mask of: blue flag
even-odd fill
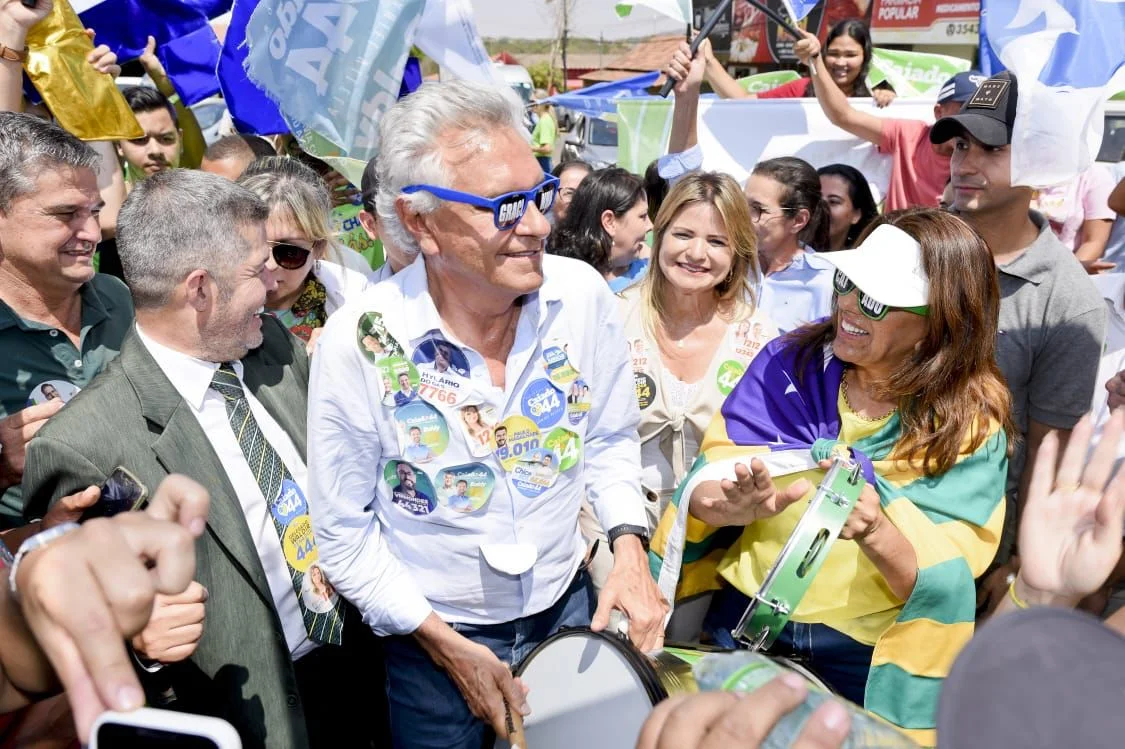
[[[782,2],[792,18],[798,21],[803,20],[816,6],[820,0],[782,0]]]
[[[235,0],[218,65],[218,77],[222,92],[236,129],[241,133],[263,135],[286,133],[289,129],[276,104],[257,86],[248,77],[244,67],[249,48],[246,41],[246,28],[252,13],[258,5],[258,0]]]
[[[157,53],[169,77],[185,105],[190,106],[218,93],[220,88],[216,72],[220,51],[220,42],[210,25],[205,25],[194,31],[158,47]]]
[[[208,24],[209,19],[219,16],[230,10],[232,0],[74,0],[72,6],[86,26],[96,31],[98,44],[107,44],[122,61],[134,60],[144,52],[149,34],[155,38],[159,46],[189,34]]]
[[[648,95],[648,89],[656,84],[660,75],[658,70],[622,80],[599,83],[571,93],[558,94],[547,98],[542,101],[580,113],[596,116],[617,111],[617,100],[623,98],[632,98]]]
[[[1104,118],[1101,113],[1104,103],[1118,86],[1110,84],[1116,78],[1125,84],[1125,3],[1118,0],[982,0],[980,35],[983,63],[986,71],[1008,70],[1016,76],[1018,85],[1017,112],[1012,141],[1012,184],[1040,187],[1067,182],[1089,167],[1100,147]]]

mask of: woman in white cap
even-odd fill
[[[833,315],[769,343],[727,398],[704,437],[701,457],[680,487],[675,504],[688,503],[684,513],[670,507],[653,538],[653,552],[674,566],[682,553],[677,599],[717,589],[703,631],[721,645],[734,646],[732,632],[794,529],[832,456],[845,452],[861,466],[867,483],[840,535],[770,651],[800,658],[838,693],[903,728],[924,746],[932,746],[937,693],[956,653],[973,634],[976,579],[991,562],[1000,538],[1010,422],[1009,394],[994,359],[999,297],[996,270],[987,247],[962,220],[934,209],[913,209],[880,218],[855,249],[823,255],[835,267]]]

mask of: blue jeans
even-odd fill
[[[397,749],[480,749],[494,740],[491,729],[472,715],[457,686],[443,670],[439,669],[411,636],[385,638],[385,655],[387,674],[387,690],[393,746]],[[595,603],[589,574],[582,569],[558,602],[543,612],[510,622],[492,625],[455,625],[455,629],[463,636],[490,649],[502,661],[516,666],[540,643],[563,627],[589,626]]]
[[[790,621],[766,653],[795,660],[812,671],[840,696],[858,705],[863,705],[866,684],[870,671],[873,648],[857,641],[826,625],[801,623]],[[723,589],[716,593],[703,625],[703,629],[719,647],[738,648],[732,634],[751,599],[727,584]]]

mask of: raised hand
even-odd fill
[[[735,465],[735,478],[700,483],[692,493],[690,510],[692,515],[712,526],[744,526],[756,521],[777,515],[789,506],[803,497],[813,486],[805,479],[798,480],[782,491],[778,492],[764,463],[758,458],[752,458],[749,470],[742,462]]]

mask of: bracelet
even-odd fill
[[[60,537],[80,528],[80,524],[73,522],[66,522],[31,536],[24,540],[17,552],[10,567],[8,583],[12,599],[18,603],[19,599],[17,585],[17,575],[19,567],[24,557],[31,552],[44,547]]]
[[[1021,599],[1016,592],[1015,587],[1015,580],[1013,579],[1008,588],[1008,594],[1011,601],[1018,609],[1029,609],[1029,604]]]

